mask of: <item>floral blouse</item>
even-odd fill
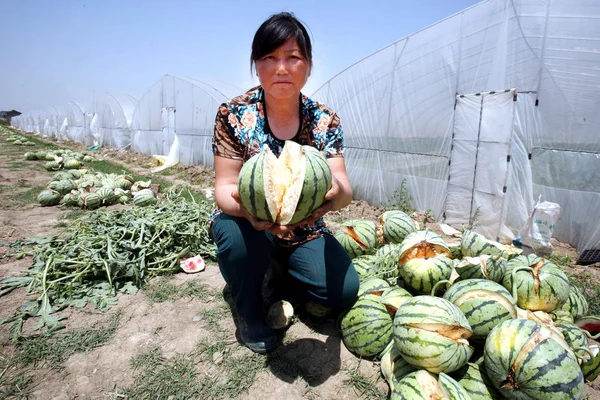
[[[271,133],[266,116],[266,110],[264,106],[264,92],[262,87],[258,86],[220,106],[216,117],[212,148],[215,155],[228,158],[246,161],[268,146],[275,155],[279,156],[283,148],[285,141],[277,138]],[[326,106],[311,99],[301,94],[300,108],[301,122],[300,127],[295,137],[290,139],[300,144],[313,146],[324,153],[327,158],[336,157],[343,157],[344,146],[343,141],[343,133],[338,116]],[[297,227],[294,231],[283,237],[279,237],[280,245],[296,245],[310,240],[329,232],[323,220],[319,219],[313,226],[306,225]],[[217,208],[210,217],[211,224],[223,211]]]

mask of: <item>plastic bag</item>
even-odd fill
[[[552,237],[554,229],[560,213],[560,204],[545,201],[541,203],[541,194],[529,217],[526,224],[520,233],[522,244],[531,248],[538,255],[550,254],[554,251],[550,241]]]

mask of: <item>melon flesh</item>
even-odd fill
[[[306,159],[305,152],[300,144],[287,140],[283,150],[278,159],[267,147],[267,152],[264,163],[264,190],[268,208],[276,223],[280,225],[284,225],[288,224],[294,215],[303,188],[306,169]]]

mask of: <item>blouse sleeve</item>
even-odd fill
[[[327,158],[336,157],[343,157],[344,148],[343,131],[341,125],[340,120],[337,114],[333,114],[329,125],[325,135],[325,145],[323,151]]]
[[[213,137],[212,148],[214,155],[234,159],[243,159],[243,147],[240,143],[235,133],[235,128],[231,123],[236,123],[237,119],[225,103],[220,106],[216,116],[214,128],[214,133]]]

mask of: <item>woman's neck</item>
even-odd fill
[[[265,107],[268,124],[272,134],[276,137],[282,140],[288,140],[294,138],[300,129],[300,114],[299,110],[300,102],[300,96],[298,96],[284,100],[278,99],[271,97],[265,92]]]

